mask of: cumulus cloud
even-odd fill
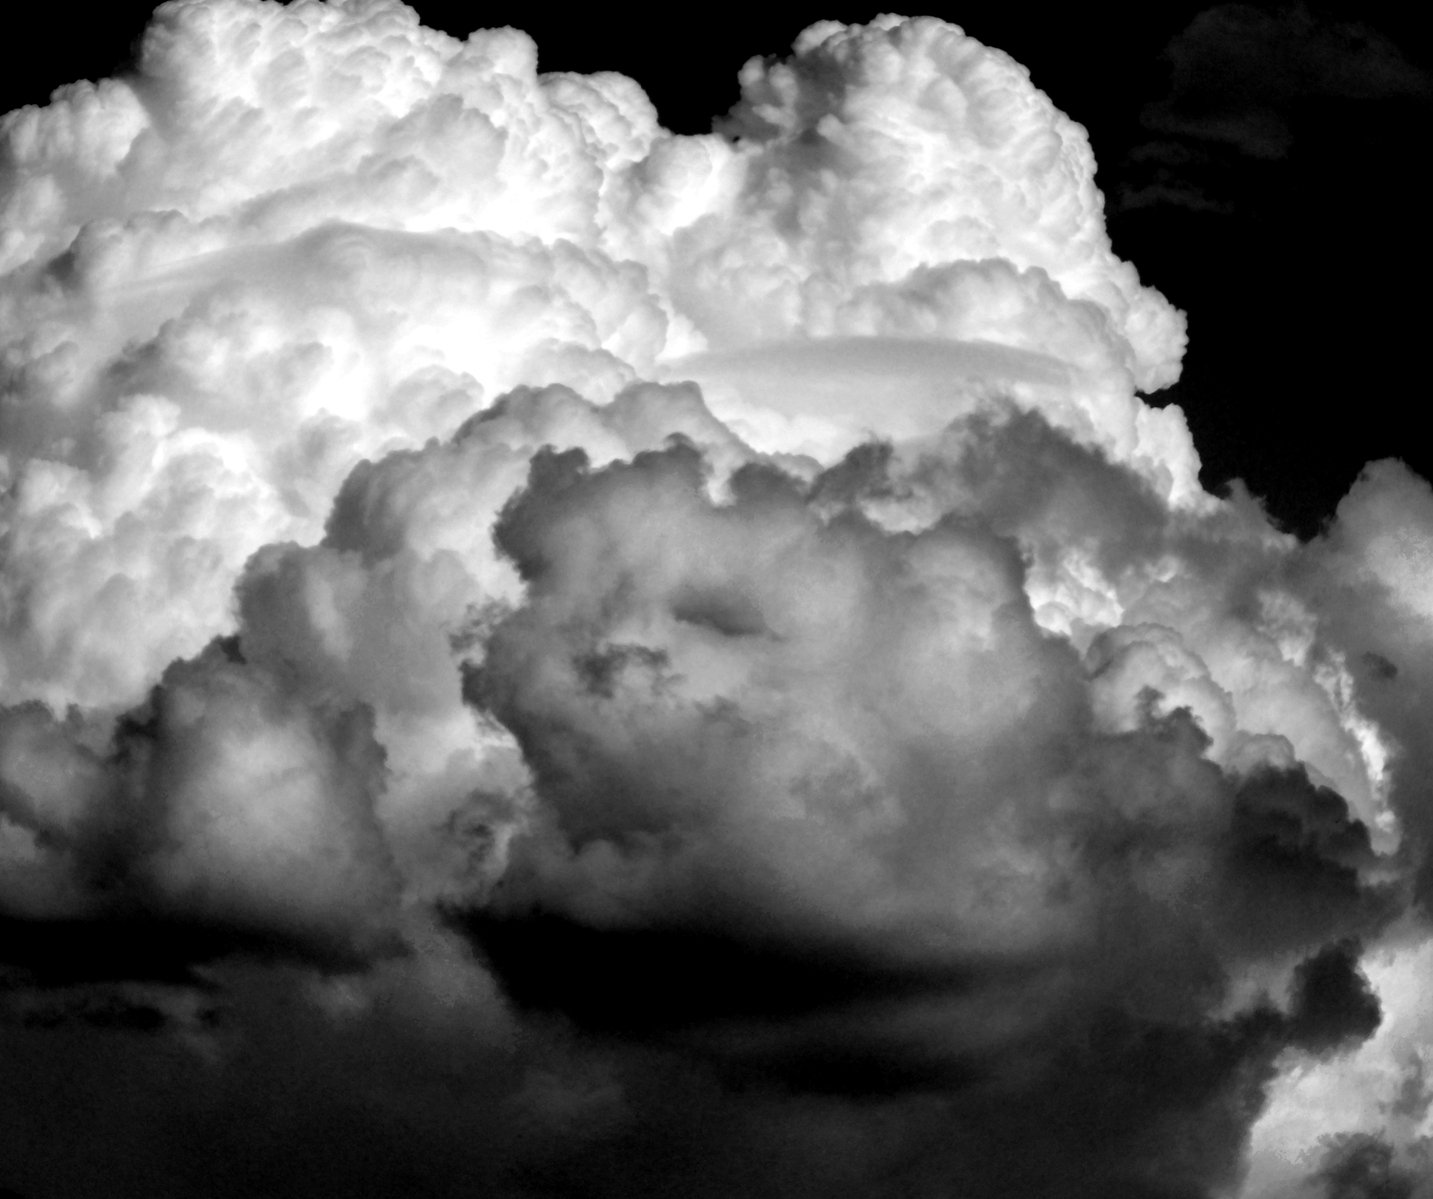
[[[741,101],[711,136],[672,136],[630,79],[539,74],[533,41],[512,29],[442,36],[400,4],[176,0],[157,11],[132,78],[61,88],[50,105],[5,116],[0,667],[0,1030],[22,1094],[56,1095],[46,1056],[86,1079],[107,1061],[133,1081],[133,1098],[70,1157],[57,1153],[78,1116],[0,1107],[29,1151],[16,1182],[64,1192],[107,1177],[147,1194],[351,1193],[1194,1196],[1250,1185],[1397,1188],[1420,1150],[1423,1013],[1408,974],[1426,953],[1429,822],[1423,808],[1429,486],[1393,462],[1371,466],[1319,540],[1278,532],[1248,495],[1207,496],[1181,412],[1138,396],[1178,377],[1184,318],[1111,252],[1088,140],[1009,57],[932,18],[812,26],[785,60],[747,64]],[[168,1109],[195,1135],[166,1141],[148,1116]],[[1326,1127],[1295,1118],[1308,1093],[1321,1095]],[[1364,1107],[1337,1098],[1344,1077],[1359,1078]]]

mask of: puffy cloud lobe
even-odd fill
[[[544,444],[577,444],[606,459],[618,458],[678,435],[700,439],[719,458],[735,464],[751,453],[708,413],[694,389],[647,384],[631,387],[600,408],[562,387],[514,392],[464,423],[449,441],[359,464],[339,491],[319,545],[271,544],[250,559],[236,592],[245,655],[271,669],[305,701],[369,706],[386,753],[387,777],[381,812],[390,843],[405,860],[408,886],[424,894],[477,885],[495,869],[491,862],[455,881],[450,846],[458,827],[469,828],[499,854],[521,808],[512,797],[526,776],[509,736],[476,726],[462,700],[457,658],[482,654],[491,623],[522,598],[520,578],[492,542],[491,527],[501,507],[526,479],[530,457]]]
[[[1419,567],[1428,537],[1429,486],[1396,462],[1370,464],[1342,504],[1326,535],[1308,546],[1301,566],[1329,640],[1340,646],[1359,687],[1361,705],[1392,747],[1389,764],[1390,798],[1402,827],[1401,856],[1412,879],[1416,912],[1367,964],[1387,1013],[1379,1032],[1358,1051],[1338,1061],[1302,1066],[1277,1081],[1268,1113],[1253,1129],[1254,1161],[1250,1195],[1297,1194],[1304,1173],[1288,1163],[1321,1157],[1320,1138],[1332,1137],[1319,1183],[1332,1193],[1358,1194],[1357,1185],[1400,1187],[1423,1176],[1430,1130],[1419,1079],[1433,1021],[1425,1003],[1428,945],[1422,927],[1429,892],[1428,821],[1423,782],[1428,770],[1423,699],[1428,684],[1427,617]]]
[[[146,37],[135,77],[62,91],[51,106],[5,117],[8,175],[4,430],[10,483],[28,498],[7,515],[10,599],[4,633],[14,693],[55,703],[130,704],[173,656],[194,653],[225,624],[226,594],[245,558],[265,542],[312,539],[337,484],[359,459],[446,433],[474,407],[520,382],[568,383],[599,399],[704,347],[736,345],[710,307],[738,294],[749,317],[766,270],[811,294],[795,317],[761,321],[759,337],[915,336],[991,340],[1075,363],[1085,382],[1026,396],[1086,436],[1167,475],[1173,493],[1194,495],[1196,467],[1179,419],[1145,412],[1129,389],[1173,377],[1183,336],[1173,313],[1108,252],[1084,136],[1032,89],[1017,65],[939,22],[820,28],[800,44],[795,68],[748,71],[744,120],[786,132],[738,140],[667,136],[637,86],[616,76],[537,76],[533,43],[515,30],[477,32],[464,43],[424,29],[404,6],[187,2],[163,6]],[[221,494],[250,513],[243,521],[194,492],[179,476],[202,469],[226,476]],[[110,610],[124,611],[132,658],[82,632]],[[928,430],[969,400],[940,389],[911,419]],[[845,131],[829,152],[803,149],[801,122]],[[76,545],[54,568],[31,560],[29,546],[61,537]],[[868,413],[834,413],[846,446],[873,424]],[[929,213],[958,203],[964,215],[941,234]],[[797,99],[810,73],[841,85]],[[892,162],[912,163],[923,179],[890,174]],[[802,115],[782,118],[778,93]]]
[[[729,171],[738,173],[741,190],[728,215],[707,214],[674,234],[672,295],[708,337],[715,354],[677,363],[712,389],[717,412],[749,423],[763,448],[797,434],[840,454],[864,434],[930,432],[988,398],[979,373],[950,355],[921,369],[915,349],[883,384],[869,376],[893,373],[875,345],[863,356],[830,364],[784,356],[768,370],[743,347],[786,337],[926,337],[1014,346],[1052,357],[1078,370],[1056,375],[1011,370],[1010,359],[991,371],[1000,389],[1124,461],[1137,463],[1182,503],[1196,501],[1198,466],[1181,417],[1148,409],[1134,398],[1134,387],[1161,387],[1175,380],[1184,344],[1183,318],[1111,255],[1085,133],[1030,87],[1023,68],[939,21],[881,18],[866,28],[820,23],[800,39],[789,63],[749,63],[743,74],[743,97],[727,126],[740,138]],[[772,433],[772,411],[786,420]]]
[[[1136,1142],[1167,1170],[1169,1149],[1157,1124],[1224,1140],[1188,1178],[1231,1178],[1238,1156],[1237,1110],[1285,1044],[1319,1053],[1364,1038],[1378,1022],[1378,1004],[1357,972],[1356,936],[1376,931],[1396,908],[1397,893],[1371,882],[1378,860],[1340,796],[1314,788],[1300,769],[1227,775],[1203,756],[1210,743],[1183,712],[1114,734],[1096,728],[1078,655],[1035,625],[1012,545],[969,523],[945,521],[913,534],[884,532],[849,508],[822,516],[808,502],[829,492],[761,467],[735,473],[725,503],[713,504],[698,456],[682,445],[593,473],[578,453],[538,455],[527,490],[505,509],[496,536],[529,582],[528,604],[497,626],[467,691],[515,733],[533,770],[541,812],[487,906],[457,916],[524,1003],[561,1010],[596,1028],[663,1034],[732,1070],[836,1090],[937,1085],[952,1096],[954,1127],[971,1120],[972,1095],[1015,1118],[984,1086],[1036,1103],[1064,1103],[1050,1078],[1076,1054],[1070,1028],[1109,1029],[1110,1057],[1080,1066],[1128,1143],[1090,1153],[1090,1189],[1145,1177]],[[1115,1111],[1166,1052],[1208,1062],[1204,1080],[1146,1124]],[[997,1138],[985,1130],[949,1167],[977,1194],[996,1193]],[[1234,997],[1247,968],[1286,970],[1286,1009]]]
[[[818,23],[799,38],[791,61],[767,64],[753,59],[742,72],[743,99],[731,117],[732,129],[759,147],[746,166],[748,236],[775,247],[769,284],[746,287],[772,296],[762,318],[822,332],[824,299],[848,293],[851,283],[895,282],[924,264],[1000,257],[1018,268],[1041,268],[1074,299],[1088,298],[1103,306],[1127,343],[1128,367],[1143,387],[1158,387],[1173,380],[1183,345],[1183,323],[1168,305],[1140,287],[1128,267],[1113,267],[1086,134],[1031,87],[1023,67],[938,20],[884,17],[863,28]],[[722,260],[702,243],[700,221],[692,228],[696,287]]]
[[[1037,415],[1007,411],[999,417],[980,415],[953,424],[940,439],[854,453],[822,477],[827,501],[855,503],[888,528],[913,528],[955,511],[1015,540],[1028,564],[1025,587],[1041,627],[1069,638],[1086,656],[1096,717],[1107,731],[1132,731],[1144,719],[1146,687],[1158,693],[1155,709],[1160,715],[1185,706],[1195,714],[1216,761],[1241,773],[1261,763],[1284,766],[1301,761],[1345,797],[1387,848],[1397,836],[1388,800],[1389,737],[1386,725],[1373,725],[1356,698],[1350,663],[1357,658],[1322,622],[1322,601],[1290,563],[1297,542],[1275,532],[1252,506],[1226,505],[1205,513],[1169,508],[1148,481],[1061,435]]]
[[[532,39],[511,28],[477,32],[465,44],[419,25],[416,13],[402,4],[229,4],[182,1],[162,6],[144,38],[138,79],[77,87],[45,111],[25,110],[9,118],[21,200],[30,192],[49,195],[61,208],[42,205],[30,237],[49,240],[100,212],[176,208],[193,222],[238,215],[254,236],[297,231],[326,219],[350,219],[394,228],[393,212],[405,211],[407,228],[484,228],[507,234],[585,240],[595,213],[603,169],[640,158],[658,132],[652,107],[634,83],[613,75],[539,82]],[[67,186],[74,161],[107,165],[108,193]],[[208,169],[222,153],[232,168],[221,174]]]
[[[172,657],[195,652],[226,623],[227,594],[247,555],[268,541],[314,537],[340,480],[361,457],[447,432],[491,395],[525,379],[576,382],[609,397],[650,365],[667,340],[673,315],[638,262],[619,262],[600,246],[595,221],[603,174],[639,154],[656,132],[649,103],[627,80],[539,81],[531,41],[512,30],[479,35],[465,45],[421,28],[410,9],[394,6],[192,4],[168,5],[148,32],[137,78],[62,92],[51,107],[7,116],[8,171],[5,386],[7,609],[5,635],[11,695],[100,704],[133,702]],[[114,611],[130,630],[129,660],[88,632]],[[193,481],[199,473],[225,480],[210,497]],[[41,562],[58,543],[74,547]]]
[[[1376,1033],[1357,1049],[1318,1061],[1295,1059],[1273,1084],[1270,1106],[1252,1130],[1252,1169],[1245,1192],[1277,1199],[1312,1193],[1360,1194],[1353,1184],[1424,1183],[1429,1145],[1428,1098],[1424,1064],[1429,1024],[1426,1000],[1427,942],[1420,939],[1412,943],[1393,944],[1364,958],[1368,976],[1381,998],[1384,1018]]]
[[[1419,565],[1427,548],[1430,499],[1428,484],[1396,462],[1372,463],[1340,506],[1337,519],[1324,538],[1310,545],[1304,567],[1331,639],[1340,646],[1361,687],[1362,705],[1392,746],[1390,767],[1392,800],[1405,830],[1409,863],[1420,863],[1418,882],[1420,897],[1430,894],[1426,852],[1430,831],[1426,809],[1420,798],[1420,777],[1427,764],[1421,704],[1428,672],[1426,599],[1419,581]]]
[[[383,779],[382,750],[373,739],[371,717],[362,709],[330,710],[297,702],[271,677],[250,667],[217,641],[201,657],[171,666],[147,703],[120,721],[106,746],[77,714],[61,724],[37,704],[5,710],[3,721],[4,818],[30,835],[7,873],[7,909],[48,921],[107,920],[145,936],[145,922],[213,929],[219,939],[267,938],[336,959],[368,954],[392,937],[393,879],[372,810]],[[43,888],[26,876],[40,872]]]

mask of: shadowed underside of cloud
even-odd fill
[[[1138,398],[1178,376],[1184,319],[1109,250],[1088,142],[1010,59],[934,18],[812,27],[787,61],[748,64],[741,104],[713,136],[671,136],[631,80],[538,74],[532,41],[510,29],[448,39],[401,5],[182,0],[158,11],[133,78],[74,86],[4,119],[0,557],[0,1137],[18,1150],[8,1181],[33,1194],[268,1195],[1189,1197],[1231,1193],[1260,1145],[1318,1147],[1288,1115],[1296,1088],[1361,1069],[1364,1105],[1320,1109],[1349,1136],[1309,1170],[1331,1194],[1401,1185],[1418,1127],[1367,1130],[1394,1062],[1428,1027],[1404,974],[1422,951],[1431,826],[1421,797],[1432,665],[1424,575],[1433,553],[1433,492],[1396,462],[1371,466],[1324,537],[1304,544],[1275,530],[1248,496],[1206,496],[1182,414]]]

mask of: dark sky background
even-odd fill
[[[1190,345],[1181,382],[1151,399],[1185,408],[1211,489],[1241,477],[1287,527],[1314,533],[1368,460],[1398,456],[1426,477],[1433,476],[1433,450],[1422,431],[1424,296],[1431,252],[1418,198],[1433,84],[1428,17],[1412,6],[1390,4],[1069,6],[1028,13],[1021,6],[981,2],[926,9],[1018,59],[1060,108],[1090,130],[1115,249],[1189,316]],[[513,24],[535,35],[543,70],[618,70],[641,82],[671,130],[703,133],[737,98],[736,72],[753,54],[783,55],[799,32],[817,18],[868,21],[880,7],[812,4],[723,9],[721,19],[643,28],[603,7],[563,9],[560,17],[534,5],[429,3],[417,4],[425,23],[462,37],[473,25]],[[82,32],[59,6],[36,10],[36,36],[10,55],[0,93],[4,109],[44,99],[61,82],[116,73],[145,23],[150,6],[126,0],[87,12]]]

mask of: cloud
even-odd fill
[[[1080,1158],[1087,1193],[1144,1185],[1176,1168],[1165,1132],[1212,1138],[1186,1185],[1211,1186],[1235,1173],[1240,1140],[1231,1116],[1285,1045],[1319,1054],[1365,1038],[1378,1024],[1379,1004],[1357,972],[1357,942],[1397,911],[1397,893],[1368,881],[1379,865],[1366,831],[1334,792],[1314,788],[1304,770],[1263,765],[1226,772],[1203,756],[1211,743],[1184,709],[1160,719],[1147,703],[1132,728],[1098,728],[1080,655],[1035,623],[1015,543],[950,517],[916,533],[881,530],[856,509],[812,510],[828,488],[757,467],[733,474],[724,503],[711,501],[699,457],[682,445],[593,472],[578,453],[538,455],[527,488],[501,515],[496,536],[528,581],[527,604],[495,628],[468,695],[517,735],[548,816],[522,838],[492,900],[457,919],[524,1005],[565,1012],[584,1027],[678,1043],[732,1076],[842,1093],[937,1090],[962,1128],[976,1099],[1019,1127],[1015,1107],[1070,1101],[1053,1080],[1078,1059],[1089,1103],[1107,1102],[1108,1129],[1044,1135],[1047,1153]],[[974,1194],[1002,1194],[999,1139],[983,1128],[944,1164]],[[1170,1091],[1157,1114],[1122,1111],[1136,1078],[1159,1078],[1164,1054],[1207,1063],[1200,1081]],[[1272,967],[1286,978],[1287,1008],[1238,994],[1247,974]],[[1085,1059],[1084,1037],[1110,1037],[1109,1053]]]
[[[1411,1199],[1417,1186],[1416,1176],[1395,1167],[1391,1148],[1373,1138],[1355,1137],[1337,1138],[1330,1145],[1319,1176],[1327,1195],[1333,1197],[1385,1196],[1389,1199]]]
[[[1405,977],[1424,951],[1429,825],[1422,807],[1428,486],[1394,463],[1370,467],[1323,536],[1306,544],[1273,528],[1250,497],[1205,495],[1183,415],[1138,397],[1178,377],[1185,322],[1110,249],[1088,141],[1008,57],[931,18],[813,26],[786,60],[747,64],[741,103],[711,136],[669,135],[636,84],[616,76],[539,75],[533,41],[509,29],[449,39],[401,5],[181,0],[158,11],[132,78],[74,87],[5,119],[0,660],[0,1032],[17,1081],[0,1113],[28,1152],[14,1181],[27,1190],[194,1194],[379,1193],[1170,1196],[1227,1193],[1268,1146],[1309,1148],[1331,1127],[1369,1138],[1311,1168],[1329,1187],[1415,1153],[1414,1114],[1376,1124],[1377,1094],[1403,1094],[1424,1014]],[[57,1076],[130,1080],[81,1148]],[[1318,1087],[1330,1122],[1314,1136],[1290,1111]],[[1327,1092],[1344,1071],[1369,1078],[1360,1107]]]
[[[231,646],[216,643],[199,657],[170,667],[147,703],[121,720],[102,753],[85,744],[96,735],[81,723],[61,724],[37,704],[8,709],[3,716],[5,816],[30,837],[18,854],[15,903],[32,916],[56,920],[113,918],[120,938],[145,933],[127,922],[140,914],[201,929],[211,923],[233,935],[269,931],[330,947],[341,956],[378,933],[386,897],[384,850],[372,823],[374,795],[382,772],[382,750],[372,738],[371,719],[361,707],[337,712],[297,704],[263,674],[249,669]],[[82,941],[93,934],[82,924],[72,927]],[[74,966],[97,957],[94,946]]]
[[[1272,13],[1238,5],[1224,5],[1201,12],[1166,51],[1173,68],[1173,96],[1146,116],[1155,129],[1234,143],[1242,152],[1257,157],[1279,157],[1288,152],[1291,134],[1281,115],[1287,108],[1316,96],[1363,100],[1405,96],[1427,97],[1429,77],[1406,61],[1396,45],[1376,29],[1355,23],[1322,21],[1302,7]]]

